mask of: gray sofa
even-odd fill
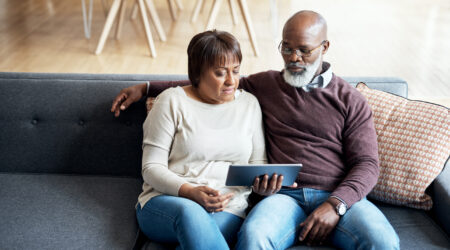
[[[0,73],[0,249],[133,249],[157,249],[168,247],[148,242],[138,230],[134,208],[142,183],[140,174],[142,127],[146,114],[144,100],[133,105],[117,119],[110,111],[111,102],[120,89],[147,80],[169,80],[186,79],[186,75],[127,75],[69,74]],[[434,198],[434,208],[429,212],[377,203],[400,235],[402,249],[450,249],[450,169],[448,162],[445,170],[434,182],[428,191]],[[353,84],[363,80],[371,87],[394,93],[403,96],[407,96],[407,83],[399,78],[384,78],[350,77],[345,79]],[[295,249],[304,249],[306,246],[296,246]]]

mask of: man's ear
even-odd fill
[[[328,50],[330,44],[328,40],[325,40],[324,44],[323,45],[322,55],[326,54]]]

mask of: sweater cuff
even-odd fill
[[[362,199],[353,189],[346,187],[339,187],[329,195],[331,196],[329,197],[334,196],[341,200],[347,205],[347,209],[348,209],[355,203]]]
[[[148,97],[150,86],[150,82],[148,81],[146,81],[146,97]]]
[[[174,196],[179,196],[179,190],[183,184],[188,183],[188,182],[181,179],[174,181],[173,185],[169,185],[171,186],[166,189],[167,194]]]

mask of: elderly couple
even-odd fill
[[[112,111],[117,116],[131,104],[145,95],[158,96],[144,124],[142,171],[143,191],[138,198],[137,219],[142,232],[152,241],[177,243],[181,249],[285,249],[296,244],[318,245],[328,243],[343,249],[399,249],[399,240],[394,230],[380,210],[365,198],[376,183],[379,173],[376,135],[370,109],[363,96],[341,78],[333,74],[331,66],[322,60],[329,47],[326,22],[322,16],[312,11],[300,11],[292,16],[285,24],[279,49],[285,63],[284,71],[267,71],[240,78],[239,71],[242,57],[238,41],[229,33],[215,30],[203,32],[193,37],[187,49],[189,81],[171,82],[155,82],[133,86],[121,91],[114,101]],[[268,158],[269,163],[302,163],[303,167],[292,187],[281,187],[283,176],[267,176],[256,178],[252,187],[227,187],[225,183],[228,165],[240,163],[266,163]],[[245,212],[250,201],[257,201],[249,213]]]

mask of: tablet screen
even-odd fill
[[[284,176],[282,186],[289,186],[293,184],[303,164],[243,164],[241,165],[230,165],[226,181],[226,186],[252,186],[255,178],[268,174],[270,179],[275,173]]]

